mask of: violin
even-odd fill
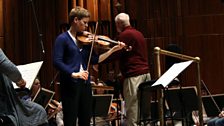
[[[90,33],[90,32],[85,31],[83,32],[78,34],[77,37],[78,41],[82,43],[83,45],[87,45],[90,44],[95,40],[95,41],[98,45],[102,47],[110,49],[109,48],[111,43],[114,44],[119,44],[119,42],[111,39],[107,36],[101,35],[97,35],[93,36],[95,35]],[[130,46],[126,46],[123,48],[127,50],[125,51],[130,51],[131,48],[132,50],[132,47]],[[95,36],[95,39],[94,38]]]

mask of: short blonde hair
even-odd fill
[[[120,22],[123,26],[127,26],[130,25],[130,19],[128,14],[125,13],[122,13],[118,14],[115,18],[115,22]]]
[[[69,14],[69,23],[70,25],[72,21],[73,23],[73,21],[76,16],[79,20],[85,17],[90,17],[90,12],[84,8],[83,8],[79,6],[77,6],[77,7],[72,9]]]

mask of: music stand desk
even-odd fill
[[[223,111],[222,110],[222,109],[224,106],[224,101],[223,103],[224,99],[224,94],[214,94],[216,95],[206,96],[202,96],[203,105],[206,113],[207,115],[207,117],[212,117],[219,116],[217,115],[221,112],[219,110]],[[213,97],[213,99],[214,99],[216,103],[214,103],[214,102],[211,97]],[[218,109],[217,106],[214,104],[217,104],[218,105]]]

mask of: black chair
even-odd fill
[[[146,125],[150,124],[151,125],[155,125],[158,120],[159,120],[158,113],[158,103],[157,101],[152,99],[153,94],[155,90],[153,86],[153,89],[151,86],[155,81],[156,80],[151,80],[140,84],[138,88],[139,89],[138,91],[139,107],[138,124],[141,125]]]
[[[0,126],[14,126],[14,125],[10,118],[6,116],[0,116]]]

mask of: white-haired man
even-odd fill
[[[131,26],[130,23],[129,15],[125,13],[119,13],[115,18],[116,28],[119,33],[118,40],[123,42],[128,46],[132,46],[131,50],[127,51],[123,50],[117,53],[116,58],[117,56],[119,57],[120,67],[121,72],[124,78],[123,87],[123,93],[126,107],[127,119],[127,125],[130,126],[137,126],[138,120],[138,99],[137,95],[138,87],[143,82],[151,80],[149,69],[148,60],[147,47],[143,34]]]

